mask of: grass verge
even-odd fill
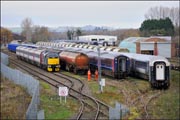
[[[62,99],[61,104],[60,102],[60,98],[52,87],[48,84],[42,81],[40,81],[41,88],[40,91],[40,104],[41,102],[40,108],[45,110],[45,119],[70,119],[77,113],[79,108],[79,104],[78,101],[68,96],[66,99],[66,104],[63,96]]]

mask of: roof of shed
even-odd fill
[[[134,42],[132,43],[141,42],[170,42],[166,40],[161,38],[153,37],[130,37],[125,39],[121,42]]]

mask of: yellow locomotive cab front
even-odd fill
[[[48,65],[55,65],[59,64],[59,58],[48,58]]]
[[[60,69],[60,64],[59,66],[60,61],[59,58],[48,58],[48,64],[47,69],[49,72],[54,71],[59,71]]]

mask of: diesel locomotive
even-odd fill
[[[48,71],[59,71],[60,69],[60,64],[59,55],[58,53],[51,50],[36,48],[32,48],[20,46],[19,45],[16,49],[16,52],[17,58],[28,62],[38,66],[39,67],[47,70]]]

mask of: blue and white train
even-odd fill
[[[161,87],[168,88],[170,85],[170,63],[165,57],[159,56],[147,55],[131,53],[120,53],[122,54],[130,59],[130,67],[129,72],[131,76],[139,77],[144,79],[148,79],[152,87]]]

